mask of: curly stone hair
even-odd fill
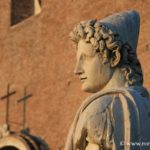
[[[137,85],[138,86],[142,86],[143,84],[143,76],[141,66],[136,54],[128,43],[124,43],[122,42],[120,36],[119,38],[119,34],[115,33],[101,22],[96,20],[90,20],[88,21],[84,21],[79,23],[70,34],[71,39],[72,39],[77,45],[80,40],[80,39],[84,39],[87,43],[91,43],[96,52],[100,52],[101,53],[103,58],[103,62],[110,62],[112,68],[117,67],[119,67],[124,74],[125,77],[129,86]],[[114,63],[115,61],[113,60],[118,59],[120,60],[116,62],[118,63]]]

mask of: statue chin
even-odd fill
[[[81,87],[82,91],[89,93],[95,93],[99,91],[101,89],[93,86],[88,85],[85,83],[83,83]]]

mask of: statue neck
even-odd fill
[[[101,90],[106,90],[114,88],[120,88],[123,87],[121,88],[126,87],[128,86],[125,78],[123,74],[120,70],[121,69],[116,68],[118,69],[115,69],[113,73],[111,78],[104,88]]]

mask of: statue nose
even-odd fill
[[[76,75],[79,75],[83,73],[84,71],[81,63],[77,63],[75,67],[74,72]]]

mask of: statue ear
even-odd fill
[[[111,59],[110,62],[111,67],[113,67],[118,66],[116,65],[120,62],[121,56],[121,55],[119,51],[116,50],[112,52],[113,54]]]

